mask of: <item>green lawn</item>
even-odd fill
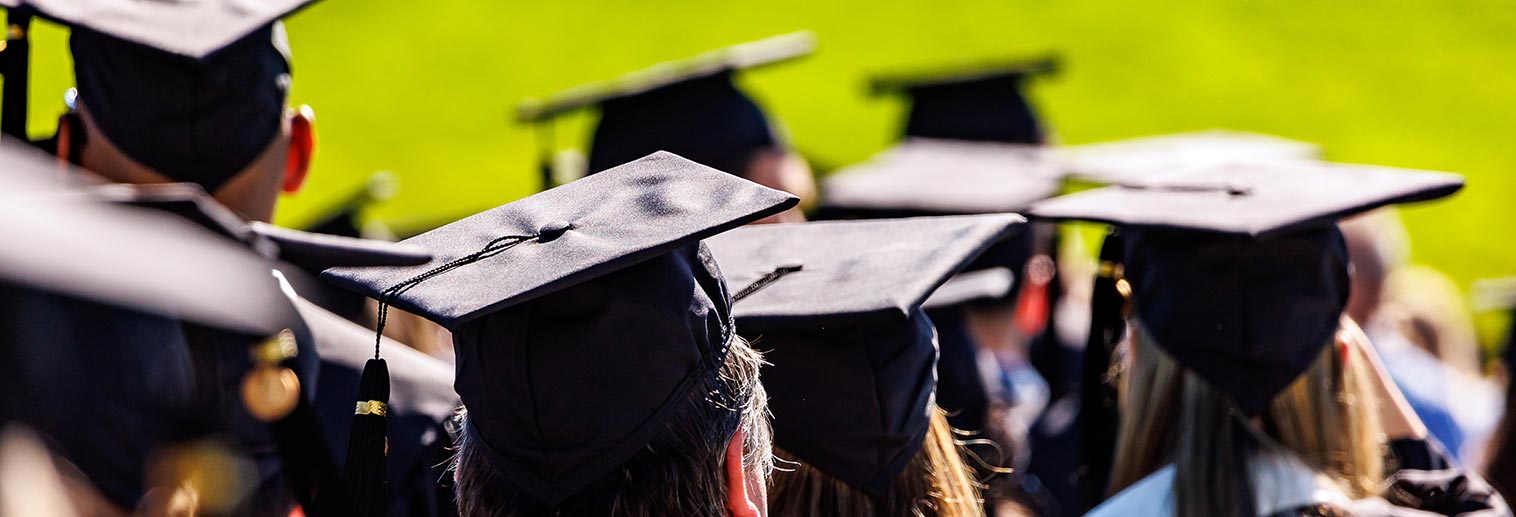
[[[873,70],[1055,51],[1064,56],[1064,74],[1036,85],[1033,93],[1065,143],[1080,143],[1147,134],[1221,127],[1259,131],[1322,143],[1333,160],[1449,170],[1467,174],[1470,187],[1451,201],[1408,210],[1416,260],[1443,268],[1465,287],[1476,278],[1516,274],[1516,238],[1495,232],[1516,213],[1516,16],[1516,7],[1505,1],[1274,2],[1025,2],[693,2],[587,2],[327,0],[288,21],[296,62],[295,98],[317,111],[322,145],[310,189],[284,203],[279,222],[296,225],[309,219],[372,171],[393,170],[402,180],[400,195],[374,212],[382,220],[465,214],[529,194],[535,186],[533,134],[510,116],[517,101],[731,43],[802,29],[816,31],[821,51],[807,60],[747,75],[744,83],[788,124],[796,145],[823,170],[862,159],[890,143],[901,105],[864,95],[864,75]],[[62,30],[39,28],[32,130],[49,131],[69,77]],[[583,115],[558,125],[559,145],[578,145],[587,133]]]

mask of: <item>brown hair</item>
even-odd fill
[[[803,462],[781,449],[774,451],[787,466],[793,465],[794,469],[782,469],[773,476],[770,488],[770,516],[858,517],[883,515],[900,516],[916,515],[928,517],[966,517],[983,515],[980,487],[963,458],[964,451],[941,410],[933,410],[928,431],[921,449],[891,485],[883,497],[876,498],[845,483]]]
[[[513,516],[604,515],[648,517],[672,515],[721,517],[726,514],[727,482],[725,459],[726,446],[739,429],[745,431],[743,467],[766,476],[772,470],[771,431],[767,417],[767,397],[758,379],[761,356],[736,336],[735,341],[717,375],[711,376],[702,390],[697,390],[660,433],[624,464],[556,506],[546,505],[505,478],[469,438],[467,408],[459,409],[458,449],[453,461],[456,499],[461,516]]]
[[[1369,381],[1369,365],[1357,354],[1339,355],[1337,346],[1325,346],[1311,366],[1269,405],[1255,428],[1228,398],[1173,361],[1138,325],[1134,324],[1133,365],[1125,386],[1121,430],[1111,487],[1114,494],[1171,461],[1175,466],[1174,490],[1176,515],[1183,517],[1206,515],[1252,515],[1256,513],[1247,465],[1249,455],[1263,448],[1277,447],[1293,452],[1314,470],[1329,475],[1350,498],[1372,496],[1384,471],[1384,440]]]

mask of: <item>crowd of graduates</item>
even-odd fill
[[[582,161],[543,154],[541,193],[416,229],[362,219],[365,207],[394,193],[393,177],[378,175],[328,216],[302,230],[269,225],[281,195],[299,193],[316,157],[315,110],[289,104],[292,58],[280,19],[314,0],[164,2],[160,0],[3,0],[9,28],[0,66],[0,498],[0,515],[935,516],[1027,515],[1510,516],[1503,491],[1516,488],[1516,426],[1509,345],[1497,360],[1482,356],[1458,288],[1437,271],[1408,263],[1410,242],[1394,206],[1452,197],[1465,185],[1459,174],[1325,162],[1319,145],[1248,132],[1208,131],[1063,147],[1022,91],[1059,67],[1056,57],[879,74],[871,90],[908,100],[898,143],[866,161],[817,177],[776,120],[733,81],[737,73],[810,55],[816,36],[801,32],[725,48],[519,105],[520,120],[538,124],[579,109],[599,113]],[[28,28],[33,17],[67,26],[76,82],[55,133],[35,142],[26,138]],[[1099,246],[1065,224],[1074,220],[1103,225]],[[1516,305],[1495,282],[1489,306]]]

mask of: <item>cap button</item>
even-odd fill
[[[547,242],[555,239],[561,236],[567,231],[572,228],[572,224],[567,221],[561,220],[557,220],[542,225],[537,231],[537,238],[539,242]]]

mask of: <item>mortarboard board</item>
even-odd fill
[[[931,215],[1018,212],[1035,201],[1057,195],[1062,187],[1060,169],[1046,149],[1035,146],[921,138],[907,140],[861,164],[842,169],[828,177],[823,184],[822,210],[840,214]]]
[[[60,176],[55,159],[17,145],[0,145],[0,181],[5,184],[0,220],[7,244],[0,247],[0,279],[23,286],[267,336],[289,325],[290,312],[282,310],[284,298],[270,276],[268,260],[183,221],[157,213],[106,204],[48,180]]]
[[[1037,203],[1027,213],[1042,218],[1089,220],[1117,225],[1122,231],[1123,276],[1130,283],[1135,314],[1162,348],[1251,413],[1256,413],[1311,364],[1320,349],[1332,340],[1348,295],[1349,273],[1346,246],[1334,223],[1337,219],[1389,204],[1428,200],[1449,195],[1462,187],[1463,179],[1454,174],[1316,162],[1252,160],[1191,168],[1145,182],[1096,189]]]
[[[432,251],[436,258],[426,265],[405,268],[329,269],[324,275],[338,284],[377,299],[387,304],[421,315],[453,331],[458,364],[455,386],[470,414],[470,428],[485,452],[511,481],[549,504],[556,504],[617,467],[663,429],[668,407],[685,400],[691,388],[723,362],[732,332],[726,284],[699,240],[795,206],[798,199],[662,151],[622,166],[474,215],[402,242]]]
[[[910,97],[911,105],[902,136],[1027,144],[1046,144],[1046,130],[1022,91],[1023,81],[1030,76],[1055,73],[1059,67],[1057,57],[1049,56],[1033,60],[983,64],[934,70],[924,70],[878,76],[872,82],[872,89],[876,94],[900,92]]]
[[[673,152],[696,162],[734,174],[742,174],[754,151],[780,143],[772,124],[761,108],[732,82],[734,72],[798,58],[815,50],[815,37],[806,31],[715,50],[687,60],[664,63],[607,82],[578,87],[543,101],[529,100],[522,103],[518,114],[523,122],[538,122],[578,108],[596,105],[602,107],[590,146],[587,173],[594,173],[660,150]]]
[[[1032,145],[917,138],[907,140],[863,163],[839,171],[824,180],[818,218],[887,218],[915,216],[1019,212],[1032,202],[1057,195],[1062,187],[1060,171],[1047,149]],[[1034,252],[1036,234],[1024,232],[1015,237],[996,244],[968,269],[1005,268],[1017,273]],[[954,281],[953,293],[967,288],[981,292],[997,289],[1001,279],[988,274]]]
[[[920,307],[928,296],[987,247],[1019,228],[1024,219],[1013,214],[858,221],[838,221],[752,226],[712,238],[708,244],[736,291],[734,309],[739,333],[766,351],[762,381],[769,394],[777,445],[855,487],[879,496],[918,451],[928,426],[936,375],[937,348],[935,331]]]
[[[191,183],[170,183],[166,184],[111,184],[89,187],[88,191],[102,199],[116,203],[163,211],[196,223],[216,233],[239,242],[264,255],[309,270],[319,271],[326,268],[340,266],[361,267],[417,265],[430,260],[431,255],[420,248],[383,241],[314,233],[286,228],[260,222],[247,222],[206,193],[199,185]]]
[[[290,59],[287,41],[278,19],[309,4],[315,0],[161,2],[150,0],[127,0],[108,2],[80,2],[69,0],[0,0],[34,9],[39,15],[70,26],[77,90],[89,117],[116,148],[147,166],[174,179],[197,183],[212,192],[264,152],[280,129],[290,86]]]
[[[1246,132],[1222,130],[1203,131],[1153,136],[1065,147],[1058,150],[1066,171],[1071,175],[1103,183],[1122,183],[1142,180],[1180,168],[1247,159],[1320,159],[1321,148],[1316,144],[1269,135]]]

